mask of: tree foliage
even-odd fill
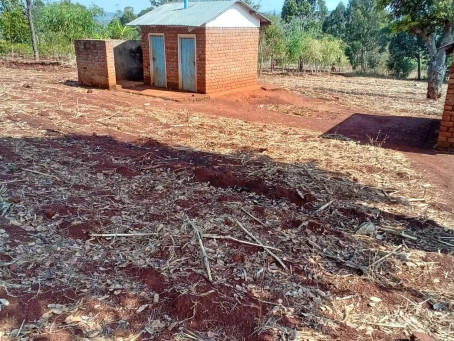
[[[59,38],[57,39],[71,43],[73,40],[93,37],[100,32],[101,27],[96,17],[104,13],[100,7],[94,6],[88,8],[78,3],[73,3],[68,0],[59,2],[51,3],[42,8],[37,16],[38,25],[42,38],[47,38],[52,37],[52,39]]]
[[[411,72],[418,67],[418,78],[421,79],[420,70],[422,59],[427,59],[427,49],[422,39],[404,32],[400,32],[391,36],[389,44],[389,58],[387,66],[390,71],[392,76],[399,78],[407,78]]]
[[[341,1],[336,8],[330,14],[326,19],[323,24],[323,31],[326,33],[338,38],[343,39],[345,38],[347,20],[346,13],[346,7]]]
[[[380,52],[380,49],[384,50],[383,41],[383,37],[385,26],[386,15],[383,10],[377,9],[374,0],[351,0],[346,10],[346,29],[344,39],[348,45],[347,54],[354,69],[359,68],[364,73],[373,63],[369,63],[374,60],[373,55]]]
[[[138,17],[134,12],[134,8],[129,6],[128,6],[126,7],[125,7],[120,17],[119,16],[119,20],[122,25],[126,25],[128,23],[132,21]]]
[[[121,18],[114,18],[108,25],[104,33],[104,37],[114,39],[123,39],[128,40],[135,39],[139,39],[140,35],[137,29],[126,25],[122,23]]]
[[[281,15],[284,22],[289,23],[294,22],[298,22],[303,30],[315,30],[313,29],[321,30],[322,25],[324,20],[327,15],[328,11],[324,0],[285,0],[283,6]]]
[[[444,47],[449,43],[454,41],[454,0],[379,0],[380,7],[388,9],[391,15],[392,27],[396,32],[407,32],[418,36],[423,39],[427,47],[429,55],[429,67],[428,74],[429,80],[427,97],[433,99],[441,98],[441,87],[446,71],[446,52]]]
[[[26,15],[24,6],[20,0],[0,0],[0,28],[1,36],[7,41],[13,43],[24,43],[30,41],[30,30],[28,20]]]

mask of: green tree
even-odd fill
[[[287,23],[294,21],[298,21],[303,29],[309,29],[315,26],[319,26],[320,30],[324,20],[327,15],[328,11],[324,0],[284,0],[281,17]]]
[[[30,31],[29,23],[27,17],[24,6],[20,0],[0,0],[0,30],[1,34],[5,40],[11,43],[22,43],[29,42],[31,36]]]
[[[391,37],[388,49],[389,51],[389,59],[387,66],[394,76],[401,78],[406,78],[417,66],[418,76],[417,74],[418,80],[421,80],[421,68],[422,60],[427,58],[427,47],[422,39],[404,32],[399,32]]]
[[[323,32],[331,35],[335,37],[343,39],[346,33],[346,25],[347,21],[346,14],[346,7],[341,1],[338,5],[330,14],[325,20],[323,24]]]
[[[359,67],[363,73],[367,70],[369,66],[368,60],[371,60],[371,55],[381,52],[380,49],[384,50],[384,42],[383,37],[386,20],[386,13],[382,10],[377,8],[374,0],[351,0],[348,5],[346,13],[347,18],[345,40],[348,45],[347,54],[354,69]]]
[[[342,40],[326,34],[320,42],[320,48],[321,60],[320,62],[322,66],[327,67],[334,69],[338,66],[343,66],[347,64],[347,58],[345,54],[344,44]]]
[[[156,7],[151,6],[151,7],[146,8],[141,11],[138,13],[138,17],[139,17],[146,14],[154,9]]]
[[[129,6],[127,7],[125,7],[120,17],[119,18],[121,24],[124,25],[125,25],[130,22],[137,18],[137,16],[134,12],[134,8]]]
[[[119,18],[114,18],[108,25],[106,28],[105,36],[112,39],[124,39],[128,40],[133,39],[139,39],[139,33],[135,28],[122,24],[121,19]]]
[[[260,1],[256,2],[258,1],[252,0],[243,0],[244,2],[257,11],[260,10],[261,6],[261,5]]]
[[[68,0],[64,0],[60,2],[50,3],[41,9],[38,23],[42,38],[51,40],[57,38],[63,42],[71,43],[76,39],[80,39],[93,37],[100,32],[102,28],[96,19],[96,17],[103,14],[103,10],[99,7],[93,6],[89,8],[77,3],[73,3]]]
[[[279,59],[283,60],[285,56],[285,34],[283,26],[281,21],[279,17],[274,15],[270,15],[267,17],[271,20],[272,24],[266,27],[261,41],[261,64],[263,64],[263,60],[266,58],[271,60],[271,68],[273,68],[273,62],[275,59]]]
[[[454,41],[454,0],[379,0],[380,5],[390,11],[393,21],[392,27],[396,31],[407,32],[421,37],[424,41],[427,47],[429,55],[428,83],[427,98],[432,99],[437,99],[441,97],[441,87],[446,71],[446,50],[445,46]]]
[[[390,54],[387,63],[387,67],[391,73],[392,76],[398,78],[403,79],[407,78],[414,69],[415,69],[416,65],[412,59],[401,55]]]
[[[297,54],[300,54],[302,50],[302,45],[304,41],[304,37],[316,35],[321,36],[323,22],[327,14],[327,8],[324,0],[284,0],[281,16],[283,21],[287,24],[288,37],[287,44],[288,55],[291,60],[293,60]],[[300,73],[303,69],[303,59],[300,55],[299,62],[299,67]]]

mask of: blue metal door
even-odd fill
[[[166,70],[165,51],[164,36],[150,36],[151,54],[151,59],[152,81],[152,85],[158,87],[166,87],[167,83],[166,80]]]
[[[180,38],[180,59],[181,81],[181,89],[188,91],[196,92],[196,67],[195,44],[195,38]]]

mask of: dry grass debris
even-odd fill
[[[284,74],[282,75],[264,75],[263,80],[267,82],[301,94],[305,96],[338,102],[341,107],[355,108],[385,115],[390,115],[420,117],[440,117],[444,101],[426,101],[427,82],[397,80],[382,78],[345,76],[339,75],[316,75],[310,74],[294,75]],[[300,112],[294,107],[286,107],[289,111]]]
[[[0,141],[0,297],[2,325],[0,329],[3,339],[116,340],[348,340],[408,338],[413,331],[421,331],[443,340],[453,339],[453,268],[454,237],[451,213],[439,209],[437,191],[428,189],[402,153],[356,142],[324,139],[314,132],[280,126],[269,126],[207,115],[184,109],[168,109],[164,100],[145,107],[146,97],[100,91],[87,95],[85,90],[64,85],[58,81],[74,74],[66,69],[50,75],[45,72],[2,68],[0,93]],[[424,202],[408,200],[424,197]]]

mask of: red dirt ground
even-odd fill
[[[146,90],[150,95],[171,99],[165,105],[170,108],[179,109],[183,107],[192,112],[197,112],[242,120],[246,122],[261,123],[272,125],[282,125],[310,130],[324,134],[339,134],[364,143],[369,143],[369,137],[375,138],[379,135],[379,142],[386,137],[386,141],[381,146],[402,151],[409,157],[415,168],[426,176],[429,182],[442,189],[441,193],[446,198],[454,193],[454,178],[451,171],[454,167],[454,158],[448,154],[441,152],[436,152],[433,148],[436,142],[436,135],[439,125],[439,120],[428,118],[416,118],[395,116],[379,115],[361,108],[340,106],[335,97],[331,100],[325,100],[302,96],[277,87],[272,85],[262,84],[261,89],[240,91],[214,97],[208,100],[204,97],[194,101],[191,94],[164,92],[157,90]],[[267,105],[287,105],[296,106],[319,113],[308,117],[292,115],[287,115],[267,109]],[[148,97],[147,102],[154,103],[161,103],[161,99]]]
[[[408,118],[403,119],[366,113],[359,108],[338,107],[335,99],[331,101],[309,98],[267,86],[263,89],[223,96],[200,102],[177,102],[119,92],[102,91],[67,93],[57,88],[52,90],[52,96],[64,106],[75,107],[81,102],[88,106],[113,107],[121,104],[124,108],[147,105],[197,112],[242,120],[248,122],[301,128],[314,131],[323,136],[327,134],[340,134],[363,143],[368,143],[368,136],[376,136],[378,130],[389,137],[389,143],[382,146],[402,150],[433,185],[448,196],[454,191],[454,184],[451,173],[454,166],[454,158],[448,154],[438,154],[431,149],[435,121]],[[55,139],[29,139],[26,143],[40,151],[39,155],[44,158],[52,157],[47,150],[56,150],[90,167],[90,174],[124,178],[129,181],[158,165],[175,173],[182,172],[192,183],[211,184],[212,188],[200,192],[196,198],[179,199],[173,204],[186,209],[185,213],[191,218],[198,217],[205,206],[213,205],[208,196],[211,190],[229,190],[214,197],[217,203],[235,202],[243,204],[252,197],[290,205],[292,210],[271,212],[272,218],[280,218],[282,230],[298,231],[304,221],[298,217],[302,211],[311,212],[317,207],[319,193],[300,193],[283,183],[269,184],[263,178],[245,173],[243,162],[214,154],[210,155],[194,151],[181,152],[155,142],[144,143],[139,147],[127,144],[137,138],[127,133],[129,127],[145,125],[147,119],[139,118],[123,131],[105,127],[110,138],[93,135],[90,127],[81,131],[65,131],[79,134],[71,146],[71,136]],[[254,335],[257,324],[273,307],[259,302],[251,295],[237,305],[234,289],[228,287],[216,288],[216,294],[208,293],[214,287],[199,274],[191,273],[182,282],[169,279],[153,268],[127,267],[119,270],[114,264],[101,264],[110,272],[136,279],[153,292],[159,293],[161,301],[154,309],[161,314],[186,323],[185,327],[198,331],[227,331],[226,338],[240,335],[244,340],[255,341],[274,340],[265,333]],[[71,195],[64,206],[58,203],[40,203],[40,215],[47,221],[61,219],[57,232],[76,241],[89,239],[88,233],[101,227],[120,211],[96,208],[87,214],[93,214],[91,222],[69,223],[75,216],[86,213],[80,205],[91,198],[99,198],[126,205],[110,188],[98,188],[89,181],[83,184],[71,184]],[[409,299],[421,299],[402,285],[402,290],[389,291],[370,282],[366,279],[339,283],[318,281],[316,277],[307,275],[314,265],[292,263],[302,255],[295,247],[287,251],[295,256],[286,261],[287,265],[295,264],[294,277],[308,288],[332,291],[340,295],[358,294],[362,299],[357,309],[369,309],[367,304],[369,296],[381,296],[386,308],[394,309],[396,303],[405,303],[402,293]],[[39,318],[49,303],[71,303],[76,298],[71,291],[54,289],[50,292],[43,292],[39,295],[26,294],[19,299],[10,299],[11,305],[0,313],[0,321],[11,321],[17,328],[23,321],[31,322]],[[333,239],[345,250],[344,243],[352,242],[351,235],[310,212],[311,217],[300,236],[309,240],[314,236],[319,243]],[[370,337],[341,322],[338,331],[323,327],[322,332],[334,339],[343,340],[375,339],[394,340],[402,336],[397,330],[392,336],[375,330]],[[36,117],[23,113],[12,118],[18,123],[25,121],[32,126],[48,130],[49,136],[64,129],[51,118],[52,112],[43,112]],[[127,309],[135,309],[148,300],[139,295],[122,293],[115,302],[125,310],[116,319],[128,318]],[[229,263],[243,264],[258,253],[258,247],[235,244],[235,251],[228,255]],[[314,115],[307,117],[286,114],[268,109],[268,105],[294,105],[315,111]],[[10,245],[15,246],[30,241],[34,233],[19,232],[0,220],[2,228],[10,234]],[[28,163],[9,146],[4,145],[0,153],[4,161],[24,167]],[[302,324],[318,328],[318,321],[309,317],[296,319],[283,316],[281,324],[291,327]],[[154,193],[144,185],[135,192],[136,199],[160,201],[163,195]],[[76,331],[81,335],[65,334],[44,335],[33,340],[64,340],[82,336],[82,331]],[[171,259],[170,250],[174,241],[170,238],[165,240],[158,254],[163,260]],[[168,224],[175,208],[169,206],[168,211],[151,216],[158,223]],[[368,217],[357,209],[339,211],[340,215],[363,221]],[[166,290],[177,285],[189,286],[198,282],[197,294]],[[140,331],[148,316],[138,315],[130,319],[131,329]],[[251,210],[258,219],[266,220],[270,215],[257,201]],[[448,255],[431,253],[427,260],[445,264],[451,272]],[[99,117],[68,117],[67,122],[89,125]],[[23,91],[29,91],[37,102],[49,100],[47,93],[33,92],[34,84]],[[111,325],[115,337],[128,337],[126,331],[116,324]],[[46,72],[59,69],[57,65],[42,63],[38,68]],[[95,303],[87,302],[84,313],[96,314]],[[100,264],[93,260],[91,266],[82,270],[87,273],[96,272]],[[159,340],[174,340],[170,329],[160,334]],[[172,250],[172,257],[184,257],[183,247]],[[26,63],[14,63],[10,65],[24,71],[31,67]],[[11,174],[0,174],[0,181],[11,181]],[[36,191],[46,189],[30,184],[30,196]],[[12,184],[7,188],[13,192],[20,190],[19,184]],[[269,298],[275,301],[284,297],[281,293]],[[36,269],[31,267],[26,274],[34,276]],[[230,226],[234,223],[225,218],[223,225]],[[133,225],[134,230],[142,230],[142,225]],[[102,214],[101,218],[94,219],[99,210]],[[121,165],[113,161],[123,157]],[[55,180],[57,185],[67,184],[63,181]],[[60,165],[71,169],[71,163]],[[268,266],[274,259],[267,257]],[[11,267],[11,277],[17,269]],[[108,249],[110,242],[102,241]],[[229,270],[234,278],[233,265]],[[107,308],[104,314],[114,313]],[[384,220],[387,212],[380,212]],[[0,297],[7,293],[0,290]],[[245,146],[244,151],[252,152]]]
[[[330,101],[305,97],[265,84],[261,89],[244,92],[233,93],[208,100],[192,102],[188,101],[176,102],[170,101],[166,103],[167,107],[175,109],[185,108],[190,111],[243,120],[247,122],[289,126],[318,132],[331,134],[336,133],[364,143],[369,143],[369,137],[381,136],[381,138],[388,137],[383,147],[399,150],[409,157],[416,169],[424,174],[429,182],[443,190],[441,192],[446,199],[454,193],[454,178],[451,171],[454,167],[454,159],[451,155],[433,150],[436,140],[436,132],[440,120],[405,117],[392,117],[384,115],[375,115],[360,108],[346,108],[338,106],[335,99]],[[303,117],[267,110],[266,104],[277,105],[290,105],[315,110],[320,114],[310,117]],[[162,103],[160,99],[149,97],[145,101],[153,104]],[[176,100],[180,100],[181,95],[179,92]]]

